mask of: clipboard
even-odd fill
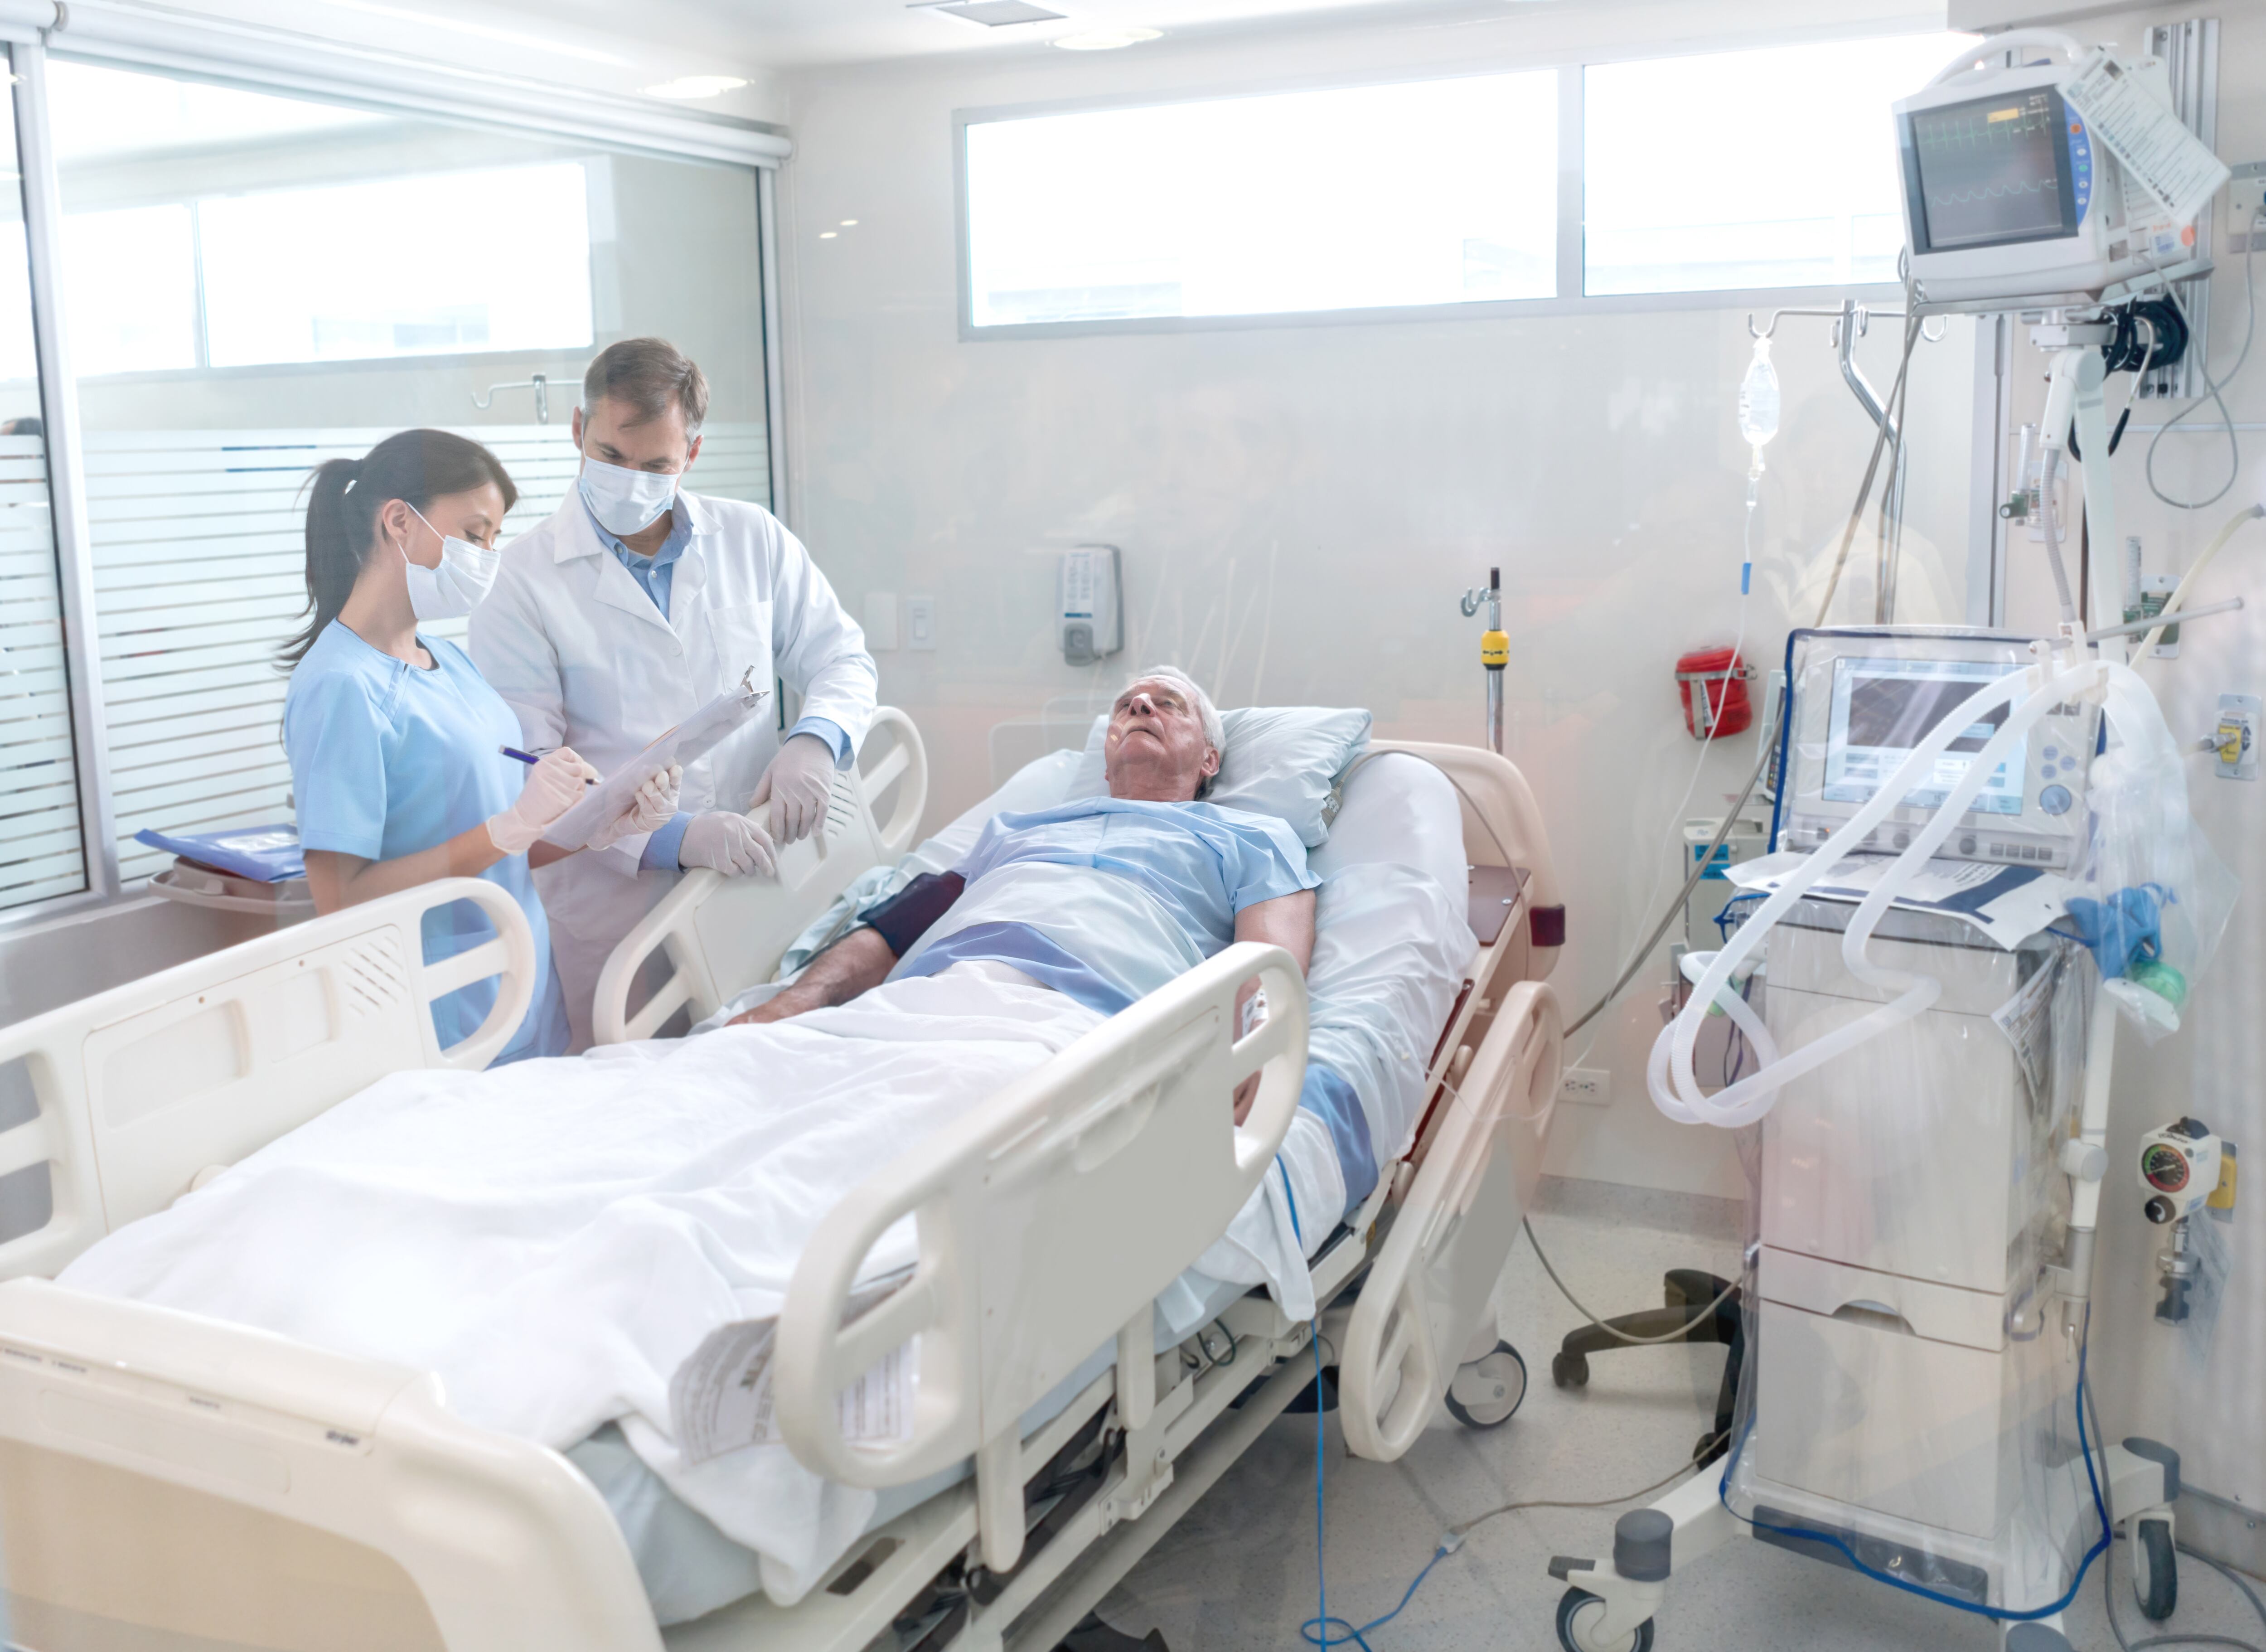
[[[770,690],[751,688],[752,668],[737,686],[703,705],[683,722],[662,733],[635,756],[597,783],[545,830],[543,840],[562,849],[582,849],[600,829],[623,813],[640,787],[673,764],[689,765],[749,721],[770,697]]]

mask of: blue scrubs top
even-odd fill
[[[335,620],[325,627],[291,675],[282,717],[302,847],[383,861],[435,847],[511,806],[524,784],[526,768],[498,749],[523,738],[517,717],[455,644],[420,636],[418,640],[436,663],[426,670],[377,650]],[[506,857],[480,875],[516,899],[531,928],[538,972],[530,1010],[494,1064],[566,1052],[571,1036],[561,990],[552,967],[546,921],[526,857]],[[424,958],[429,965],[493,938],[493,925],[468,902],[428,910],[423,920]],[[443,996],[432,1005],[436,1034],[444,1049],[473,1034],[493,1005],[500,983],[490,978]]]

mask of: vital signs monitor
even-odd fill
[[[1929,732],[1978,691],[2034,661],[2028,639],[1970,630],[1795,631],[1788,640],[1785,765],[1775,847],[1807,851],[1818,847],[1862,808]],[[2099,732],[2097,708],[2072,703],[2054,707],[1994,770],[1939,853],[1940,858],[2069,869],[2084,849],[2086,780]],[[1961,732],[1926,776],[1855,849],[1890,853],[1907,847],[2010,713],[2003,704]]]
[[[1931,307],[2076,304],[2098,297],[2110,286],[2192,260],[2191,225],[2176,221],[2138,181],[2130,181],[2115,157],[2063,95],[2082,64],[2039,62],[2015,68],[1975,68],[1970,60],[1921,92],[1895,104],[1911,272]],[[2168,82],[2160,59],[2127,65],[2134,84],[2168,103]]]

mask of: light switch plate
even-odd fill
[[[937,601],[934,597],[911,596],[906,599],[908,647],[914,651],[934,651],[937,647]]]
[[[891,592],[869,592],[865,598],[863,621],[866,647],[869,652],[894,651],[899,647],[897,597]]]

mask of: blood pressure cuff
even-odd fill
[[[960,897],[967,884],[964,876],[955,873],[918,874],[898,892],[860,911],[858,921],[875,930],[895,956],[901,959]]]

